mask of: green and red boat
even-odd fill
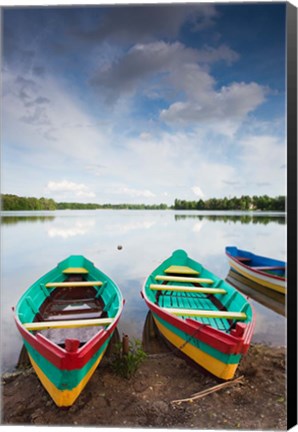
[[[175,347],[205,369],[219,378],[226,380],[233,378],[242,356],[247,352],[252,338],[255,322],[253,311],[251,305],[243,295],[225,281],[216,276],[190,257],[182,250],[176,250],[171,257],[162,262],[150,275],[145,282],[142,291],[142,296],[152,313],[155,322],[161,334]]]
[[[23,295],[18,302],[15,309],[15,319],[17,327],[21,334],[32,365],[41,382],[54,401],[59,406],[71,406],[80,394],[91,377],[103,356],[120,318],[124,303],[121,292],[115,283],[106,275],[94,266],[92,262],[79,255],[72,255],[58,264],[55,268],[36,281]]]

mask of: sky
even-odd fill
[[[276,196],[286,194],[286,3],[267,2],[261,3],[197,3],[100,6],[62,6],[5,7],[2,11],[2,84],[1,193],[52,198],[57,202],[174,204],[175,198],[194,201],[245,195],[263,195]]]

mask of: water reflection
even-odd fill
[[[67,238],[85,234],[91,229],[95,226],[95,220],[78,220],[71,226],[69,226],[69,223],[62,224],[50,226],[47,231],[49,237],[60,237],[64,239],[68,239]]]
[[[169,349],[165,342],[156,325],[153,318],[151,311],[149,311],[146,317],[143,329],[142,340],[142,347],[144,351],[148,354],[155,354],[164,353],[169,351]]]
[[[286,316],[285,303],[285,296],[282,294],[266,288],[253,281],[252,281],[230,269],[230,270],[225,280],[238,290],[245,294],[254,300],[275,312],[281,315]]]
[[[269,216],[261,215],[202,215],[194,214],[192,215],[188,214],[184,214],[180,215],[175,213],[175,221],[185,220],[190,218],[202,221],[204,220],[214,222],[218,222],[220,221],[226,223],[234,222],[232,223],[251,224],[259,224],[266,225],[270,223],[274,223],[282,225],[286,224],[285,216],[280,216],[282,215],[277,216],[267,215]]]
[[[25,222],[29,223],[36,222],[43,222],[41,223],[52,221],[55,219],[55,216],[17,216],[1,215],[1,224],[6,225],[15,225],[21,222]]]

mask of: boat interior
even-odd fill
[[[117,294],[115,290],[106,290],[107,282],[92,280],[88,277],[88,272],[78,269],[68,269],[59,277],[57,282],[40,283],[34,290],[23,299],[26,304],[27,317],[23,317],[22,311],[19,314],[25,328],[34,334],[39,333],[58,345],[65,348],[65,339],[75,339],[79,341],[79,347],[84,344],[105,326],[111,324],[118,308]]]
[[[210,278],[204,278],[200,277],[199,272],[187,266],[171,266],[164,270],[164,274],[152,275],[148,285],[151,295],[151,299],[161,308],[185,319],[190,318],[198,322],[209,325],[216,329],[228,333],[235,328],[237,322],[240,321],[244,322],[248,320],[249,305],[243,297],[239,295],[236,290],[228,290],[225,283],[221,280],[215,281]]]

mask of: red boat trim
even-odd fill
[[[119,321],[123,305],[122,305],[112,324],[106,330],[100,329],[98,333],[79,349],[75,352],[69,352],[58,346],[42,335],[38,333],[35,335],[31,334],[28,330],[24,328],[17,316],[15,315],[16,324],[22,336],[32,347],[34,349],[59,369],[67,370],[80,369],[85,365],[104,343],[115,329]]]
[[[260,270],[254,269],[248,265],[245,264],[233,256],[226,252],[226,254],[231,260],[235,262],[242,267],[246,268],[255,273],[260,275],[270,277],[270,278],[282,281],[286,281],[285,277],[278,276],[273,274],[269,274],[265,272]]]
[[[199,323],[191,319],[184,320],[169,313],[163,310],[158,306],[148,300],[144,291],[143,295],[149,309],[156,314],[162,319],[186,333],[207,344],[225,354],[242,354],[247,352],[252,337],[255,320],[254,319],[247,326],[242,336],[238,337],[225,333],[219,330],[215,329],[208,325]]]

